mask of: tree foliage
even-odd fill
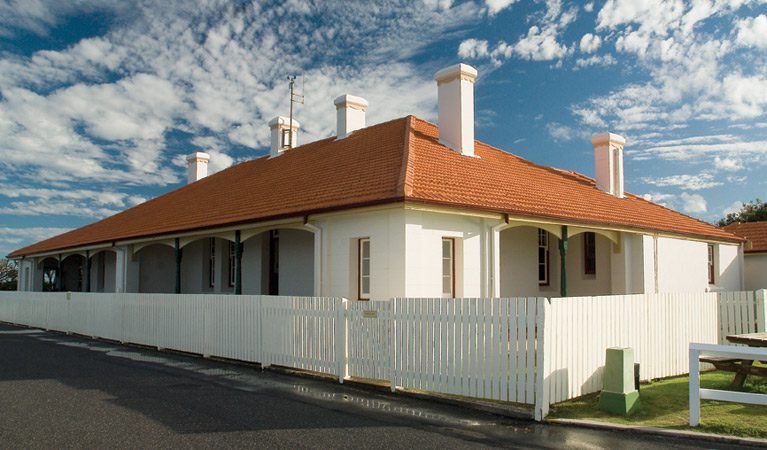
[[[0,290],[17,290],[18,270],[16,261],[7,259],[0,259]]]
[[[718,226],[722,227],[734,223],[752,222],[767,221],[767,203],[764,202],[757,198],[756,200],[746,202],[738,212],[732,213],[728,213],[725,218],[721,219],[718,223]]]

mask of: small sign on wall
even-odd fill
[[[378,311],[372,310],[364,310],[363,313],[363,318],[371,318],[375,319],[378,317],[377,312]]]

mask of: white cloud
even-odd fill
[[[514,4],[518,0],[485,0],[485,4],[488,10],[488,14],[492,16]]]
[[[528,59],[537,61],[558,59],[563,57],[568,53],[568,48],[558,42],[557,29],[553,27],[540,28],[534,25],[528,31],[527,35],[514,44],[513,48],[515,54],[524,59]]]
[[[704,197],[698,194],[689,194],[686,192],[684,192],[679,196],[683,203],[682,208],[683,211],[690,214],[701,213],[707,212],[707,203]]]
[[[617,64],[617,60],[613,56],[609,54],[603,55],[592,55],[587,58],[578,58],[576,61],[576,67],[580,68],[592,66],[609,66]]]
[[[70,231],[70,228],[46,227],[26,227],[22,228],[0,227],[0,256],[3,256],[15,250],[35,242],[42,240]]]
[[[458,49],[458,57],[476,59],[487,57],[489,55],[488,46],[488,42],[485,40],[478,40],[473,38],[462,41]]]
[[[668,208],[673,208],[673,206],[676,202],[677,199],[675,195],[669,194],[660,193],[654,192],[656,193],[649,193],[642,195],[644,199],[658,204],[664,206]]]
[[[767,15],[763,14],[755,17],[746,18],[737,22],[736,26],[737,30],[737,36],[736,40],[738,44],[749,47],[754,47],[763,49],[767,48]]]
[[[7,0],[0,3],[0,36],[14,36],[16,30],[24,30],[39,35],[47,35],[50,28],[60,22],[60,18],[77,13],[89,13],[98,11],[126,9],[126,4],[117,0],[81,0],[72,2],[68,1],[20,0]]]
[[[717,155],[714,160],[714,164],[716,169],[728,171],[735,171],[743,169],[742,163],[738,160],[734,158],[721,157]]]
[[[601,45],[602,41],[600,36],[589,33],[582,36],[579,47],[581,52],[588,53],[592,53],[599,49]]]
[[[722,215],[725,216],[739,212],[742,208],[744,204],[740,201],[736,201],[722,211]]]
[[[234,162],[229,148],[234,144],[262,149],[269,143],[267,120],[288,110],[284,77],[286,73],[306,74],[306,101],[295,113],[304,126],[300,141],[307,142],[327,136],[334,131],[333,97],[348,91],[371,100],[368,124],[412,113],[431,120],[435,114],[431,74],[406,60],[443,36],[445,31],[480,19],[482,6],[471,2],[454,5],[448,0],[429,0],[415,6],[405,1],[370,9],[368,4],[264,5],[257,2],[243,8],[215,0],[190,8],[175,2],[134,5],[107,34],[82,40],[67,48],[55,51],[43,50],[28,56],[0,55],[0,131],[5,167],[30,179],[58,182],[77,180],[100,183],[119,181],[138,185],[175,183],[183,178],[183,168],[172,163],[178,155],[169,153],[168,138],[176,129],[190,135],[214,136],[222,144],[212,153],[211,170],[219,170]],[[58,8],[55,4],[31,1],[24,5],[0,4],[0,30],[30,30],[42,34],[68,13],[105,10],[84,0],[75,8]],[[500,45],[495,50],[499,56],[509,51]],[[336,65],[342,55],[345,66]]]
[[[653,185],[659,187],[679,187],[685,190],[699,190],[706,189],[722,185],[724,183],[714,180],[714,175],[704,172],[697,175],[688,175],[686,174],[655,178],[653,177],[644,177],[640,180],[644,183]]]

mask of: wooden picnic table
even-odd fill
[[[731,384],[735,387],[742,387],[748,375],[754,375],[767,377],[767,367],[754,366],[754,360],[744,359],[717,357],[704,357],[699,361],[713,364],[719,370],[732,372],[736,374]],[[743,344],[752,347],[767,347],[767,333],[764,332],[760,333],[752,333],[732,335],[725,336],[727,340],[735,344]]]

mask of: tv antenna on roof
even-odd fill
[[[290,103],[289,126],[289,130],[283,130],[283,132],[287,131],[288,137],[287,141],[283,138],[283,147],[293,148],[293,107],[294,103],[304,104],[304,96],[303,94],[304,78],[302,74],[301,92],[296,92],[295,87],[296,75],[288,76],[290,92]]]

